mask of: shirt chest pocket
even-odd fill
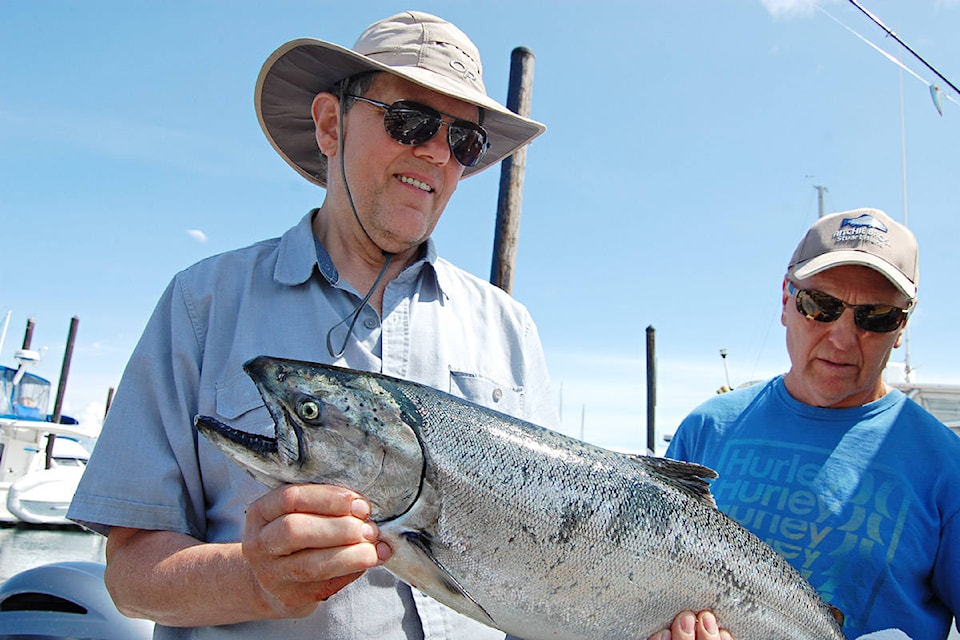
[[[215,412],[221,421],[238,430],[273,437],[275,436],[275,426],[272,418],[264,405],[261,397],[254,383],[245,373],[241,373],[215,384]]]
[[[450,370],[450,393],[485,407],[519,418],[523,418],[523,387],[512,387],[475,374]]]

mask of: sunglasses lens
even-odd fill
[[[842,315],[844,307],[841,301],[827,294],[818,291],[806,290],[799,290],[796,297],[798,311],[808,318],[820,322],[832,322],[836,320]]]
[[[384,128],[392,138],[401,144],[415,146],[424,144],[437,135],[443,123],[441,114],[435,110],[420,104],[407,101],[399,101],[389,106],[385,111],[384,120]],[[453,155],[459,163],[465,167],[471,167],[477,164],[488,147],[486,130],[471,122],[458,120],[448,125],[448,141]]]
[[[886,333],[897,330],[902,324],[906,312],[901,308],[890,305],[853,305],[855,323],[860,329],[871,332]],[[845,308],[845,304],[840,300],[823,292],[812,290],[798,290],[796,294],[797,309],[801,314],[810,319],[820,322],[833,322],[840,318]]]
[[[433,138],[438,132],[443,124],[439,113],[421,105],[401,101],[393,104],[386,111],[384,117],[384,127],[388,134],[399,143],[406,145],[421,145]]]
[[[448,139],[453,155],[462,166],[471,167],[477,164],[487,149],[486,131],[477,125],[464,121],[457,121],[449,126]]]
[[[901,326],[904,313],[903,310],[897,307],[886,305],[866,305],[856,309],[855,314],[856,322],[859,327],[867,331],[886,333],[893,331]]]

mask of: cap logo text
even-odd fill
[[[856,218],[843,218],[837,231],[833,234],[832,238],[836,244],[847,243],[872,244],[880,248],[890,246],[890,241],[886,236],[888,229],[881,221],[869,214],[864,214]]]
[[[466,79],[470,80],[472,82],[476,82],[477,78],[476,73],[471,70],[460,60],[451,60],[449,63],[450,67]]]

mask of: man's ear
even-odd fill
[[[315,135],[319,150],[329,158],[337,155],[340,128],[339,123],[339,99],[333,94],[326,92],[321,92],[315,96],[311,108],[312,117],[315,124]]]
[[[781,324],[786,327],[787,324],[787,304],[791,297],[787,288],[788,280],[786,276],[784,276],[781,286],[782,286],[782,297],[781,320]]]
[[[895,342],[893,345],[893,349],[899,348],[903,342],[904,337],[904,333],[906,329],[906,322],[898,331],[897,337]]]

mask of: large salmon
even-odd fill
[[[716,508],[707,481],[717,474],[702,466],[653,457],[628,455],[602,449],[474,404],[429,387],[376,374],[261,356],[245,364],[275,422],[275,439],[241,432],[206,416],[195,419],[198,430],[267,487],[287,483],[329,483],[353,489],[372,502],[372,518],[395,553],[385,566],[397,577],[452,608],[489,625],[528,640],[639,640],[666,626],[680,610],[710,608],[738,640],[840,640],[844,637],[828,608],[808,583],[772,549]]]

